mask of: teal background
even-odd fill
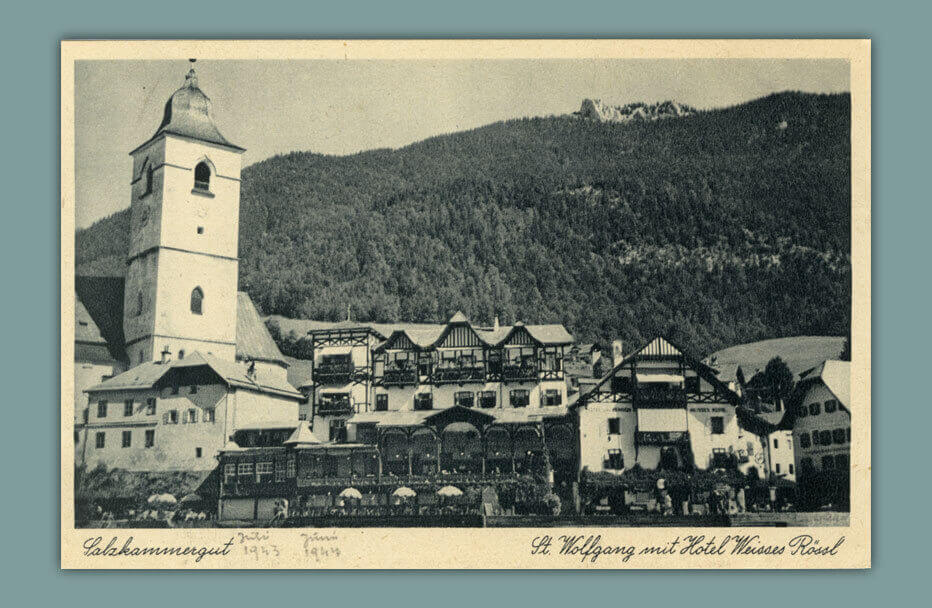
[[[0,573],[6,604],[159,606],[204,604],[269,606],[270,601],[312,605],[393,605],[480,606],[517,603],[521,606],[656,603],[762,606],[873,604],[927,598],[927,462],[928,396],[916,390],[925,376],[928,338],[929,253],[928,141],[928,9],[915,2],[853,3],[786,0],[758,6],[748,2],[640,2],[636,7],[614,2],[552,2],[368,3],[200,2],[80,2],[54,7],[35,2],[9,4],[4,11],[2,113],[3,221],[4,325],[2,350],[4,491]],[[59,573],[58,379],[59,359],[59,42],[62,38],[167,37],[525,37],[533,35],[559,37],[743,37],[751,35],[766,37],[871,37],[873,41],[873,237],[874,265],[873,570],[869,572],[725,573],[721,572],[415,573]]]

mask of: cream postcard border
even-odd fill
[[[238,41],[63,41],[61,51],[61,567],[68,569],[238,569],[291,568],[324,569],[548,569],[658,568],[799,569],[869,568],[871,564],[871,427],[871,344],[871,40],[759,40],[422,40]],[[188,59],[429,59],[738,58],[832,58],[850,61],[852,196],[852,387],[852,392],[851,515],[847,528],[586,528],[456,529],[445,528],[248,529],[102,530],[74,529],[72,434],[73,430],[75,166],[74,149],[74,61],[99,59]],[[679,536],[681,549],[689,536],[704,536],[701,546],[717,547],[730,535],[726,552],[662,555],[589,554],[560,555],[562,535],[594,536],[601,547],[662,546]],[[85,543],[100,536],[98,548],[149,547],[192,547],[186,555],[106,556],[85,555]],[[792,555],[790,540],[805,533],[829,548],[845,537],[832,556]],[[758,536],[753,545],[786,546],[782,555],[735,555],[734,536]],[[548,553],[533,550],[546,535],[553,540]]]

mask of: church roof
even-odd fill
[[[124,279],[120,277],[87,277],[77,276],[75,280],[75,340],[76,344],[75,359],[82,361],[96,361],[107,352],[116,361],[127,362],[123,330],[123,313]],[[278,363],[284,366],[289,365],[271,337],[248,294],[244,292],[237,292],[236,358]]]
[[[223,146],[240,151],[244,149],[229,142],[221,133],[213,121],[210,110],[210,99],[199,87],[196,73],[192,68],[187,75],[184,83],[167,101],[164,108],[163,119],[154,135],[137,149],[165,134],[173,134]]]
[[[77,360],[99,362],[115,361],[124,363],[128,360],[123,332],[123,279],[119,277],[75,277],[75,356]]]
[[[287,366],[288,364],[269,333],[249,295],[244,292],[237,292],[237,301],[236,358],[243,360],[254,360],[272,362]]]

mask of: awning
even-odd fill
[[[638,418],[638,431],[645,432],[685,432],[687,429],[686,409],[671,409],[667,408],[661,409],[649,409],[643,408],[637,410]]]
[[[636,375],[637,382],[642,383],[683,383],[684,379],[682,375],[657,373],[644,373],[638,372]]]

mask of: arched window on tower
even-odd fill
[[[203,300],[204,296],[203,292],[200,287],[196,287],[191,293],[190,308],[192,313],[200,315],[202,314],[203,306]]]
[[[137,291],[136,314],[137,316],[142,315],[144,310],[144,297],[142,291],[138,292]]]
[[[153,190],[153,170],[151,166],[147,162],[147,166],[145,172],[145,190],[144,194],[151,194]]]
[[[211,173],[209,165],[203,161],[195,166],[194,190],[209,191]]]

